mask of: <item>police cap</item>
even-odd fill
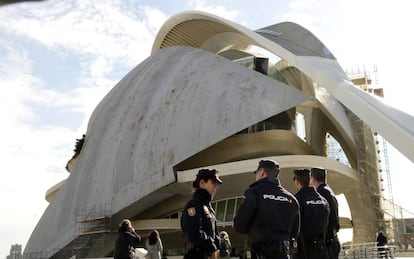
[[[217,183],[217,184],[221,184],[223,183],[221,179],[218,176],[218,171],[214,169],[210,170],[211,169],[201,169],[197,174],[196,178],[207,180],[209,179]]]

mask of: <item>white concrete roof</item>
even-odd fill
[[[314,35],[304,28],[294,23],[286,22],[266,27],[254,32],[240,25],[214,15],[195,11],[178,14],[169,19],[162,27],[157,35],[152,48],[153,53],[162,48],[177,45],[185,45],[203,48],[214,53],[233,48],[245,49],[252,45],[261,47],[277,55],[286,61],[289,66],[296,67],[320,86],[324,88],[340,102],[359,117],[363,119],[368,125],[378,132],[412,161],[414,161],[414,153],[411,148],[414,144],[414,117],[397,109],[390,107],[371,95],[354,87],[332,54]],[[327,111],[331,111],[332,117],[348,135],[349,140],[353,139],[349,124],[345,119],[345,115],[338,105],[325,107]],[[323,105],[329,105],[330,101],[322,102]],[[335,110],[330,109],[335,106]]]
[[[37,225],[25,249],[25,253],[48,250],[49,256],[72,241],[75,237],[76,217],[81,213],[103,210],[109,203],[112,213],[116,213],[146,198],[147,202],[142,202],[135,213],[141,212],[156,202],[169,197],[174,193],[165,193],[149,198],[150,194],[177,181],[173,167],[188,158],[251,125],[291,108],[310,104],[318,106],[334,125],[350,147],[355,144],[353,133],[343,105],[362,119],[414,162],[414,153],[411,148],[414,143],[414,118],[385,104],[372,96],[355,88],[348,80],[344,72],[328,49],[307,30],[294,23],[283,23],[267,27],[255,32],[244,27],[216,16],[199,12],[188,12],[177,15],[166,22],[156,37],[152,51],[153,55],[139,65],[123,78],[100,103],[91,116],[84,146],[72,172],[58,192],[59,186],[50,190],[57,193]],[[259,46],[281,57],[285,68],[294,68],[313,83],[315,98],[294,88],[236,64],[215,54],[231,49],[245,50],[251,45]],[[291,156],[286,161],[280,156],[277,160],[288,168],[298,166],[313,166],[315,161],[337,172],[331,175],[345,182],[332,181],[333,188],[346,192],[350,196],[359,194],[353,183],[357,181],[354,171],[322,159],[301,157],[298,161]],[[195,176],[190,172],[178,172],[178,182],[188,181],[185,175]],[[231,173],[231,164],[224,167],[224,173]],[[361,208],[362,204],[353,204],[354,208]]]
[[[76,226],[76,217],[80,212],[98,210],[110,203],[114,213],[138,201],[155,190],[175,182],[174,166],[187,158],[253,124],[307,101],[310,97],[293,88],[206,51],[188,47],[171,47],[158,52],[139,65],[120,81],[101,102],[92,114],[88,127],[85,143],[74,170],[45,212],[35,229],[26,247],[26,252],[41,250],[46,251],[65,245],[73,239]]]

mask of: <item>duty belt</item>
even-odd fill
[[[325,238],[321,238],[323,239],[313,240],[311,240],[305,241],[307,247],[313,250],[324,250],[326,249],[326,245]]]
[[[268,241],[255,244],[252,245],[253,250],[257,253],[263,255],[267,257],[274,256],[282,255],[286,255],[290,254],[290,242],[286,240],[282,241],[283,240],[277,240],[273,241]]]

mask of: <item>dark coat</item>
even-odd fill
[[[234,226],[236,231],[244,234],[248,234],[252,245],[274,241],[290,240],[291,237],[297,237],[299,231],[297,227],[300,219],[298,202],[293,195],[280,186],[278,179],[263,178],[252,184],[244,193],[245,199],[237,213],[234,219]]]
[[[114,254],[114,259],[130,259],[134,257],[132,256],[131,258],[130,253],[130,248],[134,249],[141,240],[141,238],[135,231],[127,230],[121,230],[120,228],[116,242]]]
[[[297,192],[295,196],[298,201],[300,206],[301,222],[301,228],[300,232],[305,240],[311,240],[317,238],[322,237],[327,230],[328,224],[329,219],[330,209],[328,202],[312,187],[303,187]]]
[[[320,195],[326,199],[329,205],[330,209],[329,219],[328,228],[328,232],[332,232],[333,231],[337,232],[340,228],[338,212],[338,203],[334,194],[330,187],[323,183],[318,186],[317,191]]]
[[[218,249],[219,243],[219,239],[215,214],[210,202],[212,198],[210,194],[204,189],[199,188],[194,192],[191,200],[186,205],[183,211],[181,222],[181,228],[184,234],[186,241],[190,243],[192,247],[195,247],[201,250],[206,254],[210,254]]]
[[[376,242],[377,240],[377,246],[385,246],[387,243],[387,238],[383,235],[384,234],[380,232],[378,236]]]
[[[338,239],[337,234],[340,228],[338,212],[338,203],[336,198],[333,192],[330,187],[323,183],[318,186],[317,191],[322,196],[326,199],[329,204],[330,208],[329,221],[327,230],[326,235],[326,243],[328,248],[328,252],[331,259],[337,259],[340,251],[340,244]]]
[[[312,187],[307,186],[300,189],[295,195],[299,203],[300,207],[301,222],[300,229],[300,237],[298,241],[298,254],[293,257],[295,259],[308,258],[329,259],[328,251],[325,244],[325,234],[327,229],[330,211],[328,202]]]

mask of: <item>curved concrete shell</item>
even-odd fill
[[[320,87],[324,88],[339,101],[374,129],[381,134],[392,144],[411,160],[414,161],[414,153],[410,150],[414,142],[414,118],[406,113],[388,106],[376,98],[361,90],[354,87],[330,51],[311,32],[296,24],[287,22],[266,27],[254,32],[242,26],[213,15],[199,12],[187,12],[175,16],[168,20],[159,31],[153,46],[152,53],[156,52],[158,49],[176,45],[185,45],[204,49],[216,53],[230,49],[246,49],[252,45],[261,47],[279,56],[290,66],[296,67]],[[341,121],[343,127],[349,129],[347,121]],[[340,108],[336,105],[336,109]]]
[[[408,148],[414,140],[412,117],[390,107],[352,85],[332,54],[313,34],[295,23],[281,23],[254,31],[213,15],[197,12],[186,12],[173,17],[164,24],[155,40],[151,56],[125,76],[98,105],[91,117],[82,151],[70,167],[72,172],[66,181],[51,188],[47,196],[51,202],[35,229],[25,249],[25,254],[32,258],[61,258],[82,251],[89,257],[110,255],[117,225],[125,217],[133,219],[135,227],[142,231],[155,228],[163,230],[167,248],[182,247],[181,235],[177,234],[178,220],[170,215],[178,215],[191,193],[190,183],[199,167],[216,167],[225,181],[217,196],[218,200],[237,199],[253,179],[251,172],[259,159],[271,157],[280,162],[282,170],[280,177],[282,182],[290,191],[295,192],[290,179],[294,168],[322,166],[328,168],[328,179],[335,192],[346,196],[351,210],[355,242],[373,241],[381,217],[379,180],[376,154],[371,127],[388,139],[394,146],[413,160],[414,154]],[[232,61],[237,57],[244,57],[253,44],[278,56],[281,60],[276,64],[277,78],[257,73]],[[349,167],[326,157],[326,133],[335,137],[347,156]],[[304,116],[305,138],[299,138],[296,128],[296,112]],[[243,243],[242,237],[232,233],[234,244]],[[106,219],[111,220],[103,227],[97,226]],[[112,245],[96,246],[101,241]],[[221,226],[232,224],[223,219]],[[373,204],[371,209],[363,204]]]
[[[143,198],[160,188],[176,181],[173,167],[193,155],[253,124],[307,101],[310,97],[295,89],[215,55],[199,49],[184,47],[167,48],[155,54],[134,69],[102,100],[92,115],[88,128],[86,142],[73,171],[39,222],[26,248],[26,252],[45,251],[67,244],[72,241],[76,227],[76,215],[83,211],[102,210],[109,203],[114,214],[138,202]],[[163,201],[174,193],[157,196],[158,201]],[[140,210],[144,211],[146,206],[141,206]]]

